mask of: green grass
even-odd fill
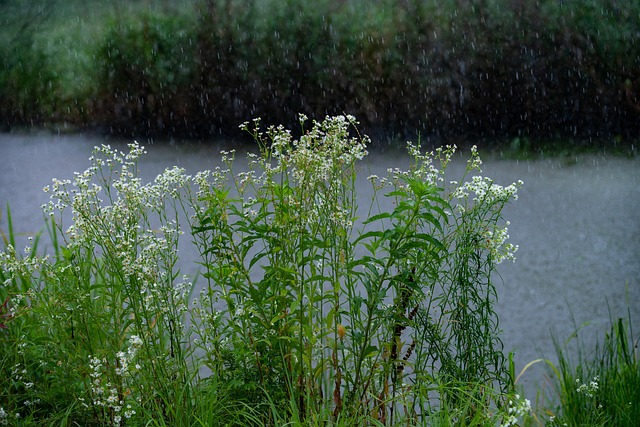
[[[568,165],[575,161],[576,157],[590,154],[609,155],[632,158],[638,155],[638,142],[631,140],[625,141],[614,138],[595,140],[543,139],[534,139],[517,137],[509,141],[497,142],[487,141],[484,149],[496,157],[506,159],[528,160],[546,158],[556,158],[565,159]]]
[[[546,412],[552,415],[545,417],[550,425],[587,426],[635,426],[640,418],[640,361],[638,355],[638,337],[634,334],[630,315],[626,318],[612,318],[610,328],[594,348],[586,348],[580,339],[580,334],[578,330],[574,337],[563,344],[556,339],[555,344],[558,363],[551,371],[556,394],[557,407]]]

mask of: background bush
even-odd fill
[[[54,120],[96,125],[109,132],[131,135],[148,134],[193,136],[234,135],[238,124],[250,117],[261,116],[270,121],[294,126],[298,111],[316,117],[346,112],[360,117],[364,132],[382,131],[391,136],[416,133],[491,139],[524,136],[535,138],[636,138],[640,129],[640,5],[631,1],[579,1],[459,0],[301,1],[193,0],[172,8],[160,2],[153,8],[132,2],[124,14],[119,0],[100,5],[105,12],[95,16],[101,34],[83,47],[93,59],[93,66],[78,70],[78,74],[94,76],[91,89],[78,93],[67,78],[58,89],[47,76],[36,76],[23,85],[5,84],[5,97],[42,122],[42,111],[48,112]],[[56,57],[29,57],[26,48],[17,49],[31,67],[42,74],[55,67]],[[6,124],[22,120],[14,107],[1,111]],[[15,82],[10,66],[3,64],[0,80]],[[67,17],[77,9],[69,7]]]
[[[18,2],[0,1],[0,70],[0,129],[11,124],[38,122],[45,121],[56,106],[55,95],[58,81],[52,68],[51,60],[37,42],[38,28],[49,18],[50,10],[44,3],[36,1],[25,6]]]
[[[124,21],[114,21],[110,26],[98,51],[99,68],[98,73],[101,121],[109,127],[109,131],[117,133],[132,132],[138,134],[152,130],[170,134],[184,132],[185,121],[188,116],[188,89],[194,71],[193,56],[193,46],[188,42],[192,39],[189,31],[190,23],[184,16],[161,15],[146,13]]]

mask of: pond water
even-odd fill
[[[580,335],[588,345],[607,330],[610,317],[626,317],[629,308],[635,332],[640,330],[640,158],[623,158],[600,155],[585,155],[580,157],[521,161],[496,158],[484,159],[483,174],[506,186],[521,178],[525,183],[519,194],[519,200],[505,209],[505,218],[511,221],[510,232],[511,241],[521,246],[515,263],[505,262],[498,267],[502,282],[497,285],[499,297],[497,307],[506,351],[514,351],[518,372],[528,362],[542,356],[555,361],[551,331],[564,341],[581,325]],[[6,230],[6,204],[10,204],[15,230],[23,241],[44,225],[40,206],[49,199],[42,189],[53,177],[64,179],[87,168],[93,146],[105,143],[124,150],[127,142],[84,135],[53,136],[46,134],[0,134],[0,207],[2,214],[0,229]],[[234,148],[231,143],[147,143],[147,155],[141,159],[140,169],[143,180],[149,181],[167,167],[178,165],[193,173],[219,165],[219,150]],[[382,176],[388,167],[406,167],[408,160],[401,150],[372,150],[363,163],[359,181],[364,205],[371,192],[366,176],[374,173]],[[521,378],[527,397],[534,400],[536,388],[545,383],[543,366],[539,363]],[[464,166],[462,157],[453,164],[452,180]]]

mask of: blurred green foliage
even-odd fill
[[[640,130],[640,4],[631,0],[579,0],[529,2],[520,0],[371,0],[313,1],[186,0],[174,4],[159,0],[92,2],[91,13],[80,16],[80,1],[57,2],[50,25],[34,32],[36,41],[77,19],[84,24],[73,38],[58,37],[57,45],[8,45],[0,70],[1,119],[7,124],[26,119],[64,121],[97,126],[112,133],[205,136],[218,133],[233,134],[238,124],[256,115],[271,121],[294,126],[298,111],[314,117],[343,113],[356,114],[366,132],[384,131],[392,135],[420,133],[473,138],[637,138]],[[16,68],[6,64],[12,55],[39,73],[17,85]],[[4,0],[0,6],[16,16],[30,9],[6,5],[22,3]]]
[[[114,132],[122,132],[129,129],[135,132],[144,132],[149,129],[165,129],[172,134],[183,130],[184,120],[188,112],[188,100],[185,95],[191,81],[194,70],[193,62],[189,58],[193,57],[192,34],[188,31],[189,23],[183,16],[145,14],[140,17],[130,18],[120,21],[114,21],[109,27],[97,54],[98,62],[99,108]]]
[[[0,5],[0,62],[0,126],[4,127],[12,123],[20,123],[43,119],[55,106],[54,94],[56,89],[57,81],[48,57],[36,42],[39,27],[43,25],[51,14],[52,1],[19,1],[1,0]]]

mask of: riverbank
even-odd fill
[[[490,158],[513,160],[539,160],[547,158],[563,159],[569,164],[577,161],[575,158],[586,155],[598,155],[633,158],[639,155],[640,140],[615,138],[587,139],[566,138],[548,139],[532,139],[524,137],[505,139],[488,138],[477,140],[471,140],[458,137],[447,138],[441,137],[419,137],[413,140],[419,140],[425,148],[432,149],[442,146],[454,144],[463,149],[476,145],[483,156]],[[252,140],[244,135],[239,135],[234,138],[228,138],[218,135],[213,138],[194,138],[163,136],[135,135],[130,137],[110,134],[66,123],[58,124],[51,123],[46,125],[15,126],[0,133],[10,138],[24,136],[28,137],[37,136],[52,138],[82,136],[92,140],[137,141],[146,144],[182,144],[188,146],[203,144],[215,145],[220,142],[240,146],[252,145]],[[380,152],[403,150],[408,139],[404,139],[400,136],[379,135],[372,137],[371,148]]]
[[[637,18],[640,6],[630,3],[590,1],[529,3],[512,0],[452,0],[444,2],[371,2],[362,0],[309,2],[186,0],[182,2],[96,2],[89,7],[84,2],[40,0],[26,4],[10,2],[3,5],[1,38],[5,42],[0,72],[0,120],[5,128],[22,124],[67,123],[71,126],[131,137],[143,136],[185,138],[236,137],[240,122],[260,115],[266,122],[294,125],[299,111],[316,118],[346,112],[359,118],[363,132],[389,139],[459,137],[469,140],[496,140],[508,144],[517,139],[530,141],[563,140],[628,141],[640,135],[640,44]]]

